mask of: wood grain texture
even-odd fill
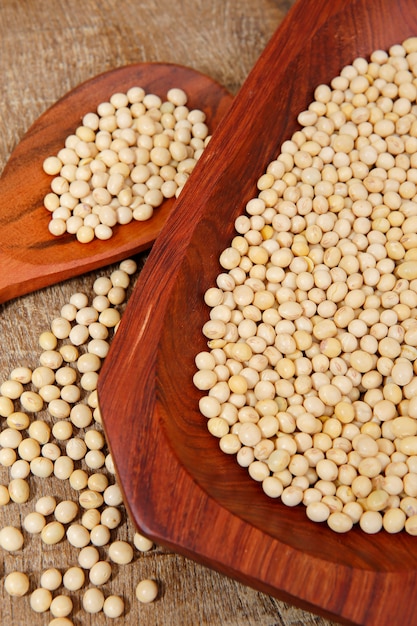
[[[147,61],[176,63],[187,65],[207,74],[235,94],[292,2],[287,0],[211,0],[184,0],[179,6],[167,0],[124,1],[123,6],[116,0],[71,0],[6,0],[0,4],[0,172],[12,151],[35,120],[69,90],[100,73],[129,64]],[[330,622],[261,593],[202,566],[166,548],[159,547],[128,566],[118,568],[105,592],[122,593],[126,599],[127,611],[123,619],[111,621],[116,625],[178,626],[330,626]],[[90,292],[94,278],[107,272],[108,267],[61,283],[0,305],[0,381],[5,380],[16,365],[36,365],[39,356],[38,337],[74,291]],[[38,540],[25,535],[25,550],[16,555],[0,554],[0,622],[2,626],[43,625],[49,623],[49,615],[37,615],[30,609],[28,598],[12,599],[4,592],[3,583],[6,573],[20,568],[30,573],[32,589],[38,584],[41,570],[54,564],[63,571],[67,566],[76,564],[77,552],[64,542],[53,548],[42,549]],[[0,510],[0,525],[21,523],[25,514],[33,509],[36,497],[46,494],[55,495],[58,499],[73,498],[75,493],[62,481],[31,478],[32,497],[26,506],[9,505]],[[134,585],[143,577],[157,577],[163,590],[160,599],[150,606],[140,606],[134,597]],[[81,610],[78,592],[75,596],[74,623],[78,626],[103,626],[110,623],[101,615],[90,616]],[[131,539],[134,529],[132,522],[125,518],[120,534],[122,538]],[[0,483],[7,483],[10,474],[6,468],[0,467]],[[1,274],[10,269],[0,264]],[[144,255],[138,258],[140,264],[146,259]]]
[[[268,593],[349,624],[388,626],[394,623],[414,623],[413,590],[417,580],[417,561],[414,538],[402,534],[391,537],[383,533],[371,538],[357,529],[342,537],[307,521],[301,509],[286,509],[279,502],[271,502],[237,465],[219,451],[216,442],[207,432],[198,410],[198,392],[192,387],[195,354],[206,346],[200,330],[208,315],[202,297],[219,272],[218,255],[232,240],[234,218],[242,212],[245,202],[256,194],[256,180],[279,151],[280,144],[297,128],[296,115],[310,103],[315,85],[326,83],[357,56],[367,56],[377,48],[385,49],[417,32],[417,12],[414,2],[403,0],[393,5],[387,0],[324,1],[303,0],[297,4],[270,43],[234,101],[230,111],[222,123],[150,255],[132,298],[112,351],[112,367],[106,367],[101,379],[100,396],[104,422],[130,512],[139,527],[162,543]],[[125,453],[139,445],[143,453],[138,460]],[[123,417],[117,410],[120,397],[124,403]],[[145,483],[149,491],[144,501],[141,487]]]
[[[9,272],[0,275],[0,302],[111,263],[150,248],[154,242],[174,205],[175,198],[166,200],[156,208],[152,217],[144,222],[133,221],[128,228],[116,227],[110,242],[95,239],[87,245],[80,245],[74,235],[66,234],[56,238],[49,233],[48,226],[51,217],[45,209],[43,201],[50,188],[52,177],[45,174],[42,167],[44,159],[57,153],[65,144],[65,140],[80,124],[85,112],[96,111],[98,103],[107,101],[114,92],[125,92],[133,86],[138,86],[165,99],[167,91],[174,87],[181,87],[188,94],[188,107],[204,110],[209,128],[212,133],[230,105],[232,97],[227,90],[207,76],[190,68],[170,63],[145,63],[129,65],[106,72],[85,82],[67,94],[38,118],[15,148],[0,178],[0,196],[2,200],[2,211],[0,215],[0,265],[9,267]]]

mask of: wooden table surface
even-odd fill
[[[236,93],[270,37],[292,4],[293,0],[187,0],[177,3],[166,0],[100,0],[4,0],[0,5],[0,172],[4,167],[9,155],[31,123],[48,107],[69,90],[94,75],[122,65],[146,61],[166,61],[190,66],[209,75]],[[112,579],[104,587],[105,595],[112,593],[123,595],[126,605],[124,617],[107,621],[103,613],[91,616],[80,608],[81,591],[70,594],[74,602],[73,624],[98,626],[107,623],[154,626],[282,626],[311,625],[330,626],[330,622],[257,592],[161,547],[156,547],[148,553],[136,553],[132,564],[114,567]],[[100,275],[107,275],[112,268],[104,269],[39,291],[0,306],[0,383],[7,379],[12,369],[19,365],[37,366],[40,353],[38,338],[74,292],[81,291],[91,295],[93,280]],[[0,623],[5,626],[49,624],[50,613],[36,614],[30,609],[28,594],[23,598],[10,598],[4,590],[4,578],[12,570],[29,572],[32,591],[39,583],[40,571],[55,565],[62,571],[77,563],[77,551],[65,540],[55,546],[43,546],[39,537],[25,533],[24,549],[15,554],[0,551]],[[76,499],[76,494],[65,481],[30,477],[31,497],[25,505],[10,503],[0,509],[0,528],[6,525],[19,525],[41,495],[50,494],[60,499]],[[151,605],[140,605],[134,594],[136,584],[144,578],[156,578],[160,588],[159,598]],[[133,540],[134,528],[125,516],[122,526],[112,533],[112,538]],[[9,469],[0,465],[0,484],[8,484]],[[140,265],[147,255],[137,258]],[[106,546],[100,554],[106,558]],[[2,417],[1,429],[7,427]]]

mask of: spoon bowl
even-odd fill
[[[171,87],[180,87],[188,94],[188,107],[201,109],[206,113],[209,130],[213,131],[229,107],[233,97],[223,87],[210,78],[193,69],[173,64],[157,63],[144,63],[124,66],[99,75],[83,83],[67,94],[37,119],[14,150],[0,178],[0,251],[0,303],[59,281],[111,263],[151,247],[173,207],[176,199],[167,199],[155,210],[152,218],[144,222],[134,222],[114,229],[114,236],[108,241],[94,240],[88,244],[81,244],[70,233],[57,238],[48,232],[50,213],[44,208],[43,201],[50,188],[52,177],[44,173],[42,163],[45,158],[58,152],[64,145],[66,137],[74,132],[87,112],[95,111],[99,103],[108,100],[113,93],[126,91],[133,86],[141,86],[149,93],[155,93],[163,99]]]
[[[312,100],[315,86],[327,83],[358,56],[368,57],[375,49],[386,49],[417,33],[417,6],[414,0],[321,0],[299,0],[280,26],[244,84],[201,159],[199,165],[152,250],[129,303],[99,381],[99,400],[109,445],[128,509],[138,528],[154,540],[256,588],[281,599],[344,624],[389,626],[416,623],[414,598],[417,581],[416,538],[403,532],[392,535],[385,531],[370,536],[357,526],[343,536],[322,525],[308,520],[303,506],[286,508],[278,499],[268,498],[236,460],[220,451],[218,441],[207,431],[206,420],[197,409],[201,394],[192,386],[196,353],[208,348],[201,330],[210,314],[202,299],[205,291],[214,284],[220,269],[218,258],[234,236],[234,218],[243,213],[247,200],[257,195],[256,183],[270,161],[278,156],[282,143],[298,129],[297,116]]]

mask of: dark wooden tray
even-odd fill
[[[417,539],[404,533],[367,535],[357,528],[341,536],[322,525],[309,522],[302,507],[291,509],[266,497],[235,460],[221,453],[198,411],[199,394],[192,384],[195,354],[206,347],[200,330],[208,315],[201,296],[219,272],[218,255],[232,239],[234,218],[242,212],[246,201],[256,194],[256,181],[268,163],[278,154],[281,143],[297,129],[296,115],[311,102],[314,88],[320,83],[328,83],[346,64],[379,48],[385,49],[417,33],[417,6],[413,0],[299,0],[275,34],[215,134],[150,255],[125,314],[99,382],[99,395],[105,428],[128,509],[139,529],[156,541],[278,598],[344,623],[385,626],[415,624],[414,594],[417,581]]]

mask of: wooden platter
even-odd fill
[[[218,255],[232,239],[234,218],[242,212],[247,200],[256,195],[256,180],[279,151],[280,146],[297,128],[296,117],[311,101],[314,88],[321,83],[327,83],[358,56],[368,57],[373,50],[387,48],[417,34],[417,5],[411,0],[373,0],[299,0],[269,43],[216,132],[151,253],[132,296],[99,381],[99,396],[104,425],[127,506],[137,527],[154,540],[267,593],[341,623],[371,626],[414,625],[414,592],[417,581],[417,539],[404,533],[368,535],[357,528],[341,536],[324,526],[307,521],[303,507],[289,508],[266,497],[235,460],[220,452],[217,441],[206,431],[206,425],[198,410],[199,392],[192,386],[195,354],[206,347],[200,330],[208,315],[202,296],[219,272]]]

